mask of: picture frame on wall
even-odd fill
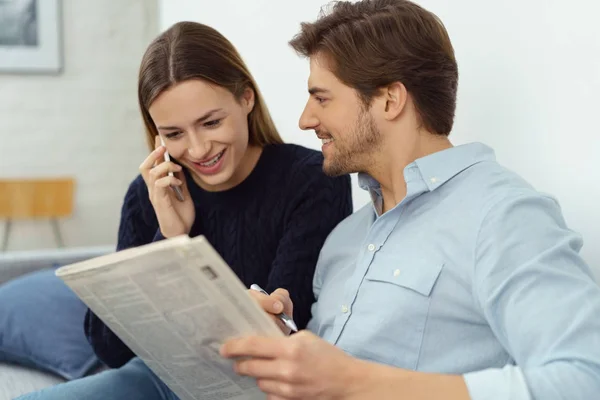
[[[0,0],[0,73],[34,73],[59,74],[62,70],[61,24],[62,26],[60,0]]]

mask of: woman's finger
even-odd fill
[[[161,146],[157,148],[148,155],[144,161],[140,164],[139,169],[140,172],[145,181],[148,183],[148,179],[150,170],[163,159],[165,148]]]
[[[167,150],[166,147],[161,140],[159,135],[158,133],[155,137],[155,149],[157,149],[162,148],[162,152],[161,157],[156,160],[155,161],[154,166],[156,166],[164,162],[165,160],[164,154],[165,154]]]
[[[173,177],[167,175],[167,176],[164,177],[156,180],[154,184],[155,187],[163,189],[172,186],[179,186],[183,184],[183,182],[177,178]]]
[[[174,171],[174,173],[175,177],[179,179],[182,182],[181,189],[184,195],[184,196],[189,195],[189,192],[185,175],[183,171],[183,167],[178,164],[174,164],[179,166],[180,167],[178,171]]]
[[[181,171],[182,167],[172,162],[165,162],[156,166],[149,171],[150,182],[157,180],[169,172],[175,173]]]

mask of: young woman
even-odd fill
[[[117,251],[182,234],[204,235],[247,286],[256,283],[269,292],[277,288],[288,289],[294,304],[294,319],[301,329],[307,324],[313,299],[312,278],[320,249],[331,230],[352,211],[350,180],[348,176],[332,178],[322,173],[322,156],[320,152],[282,142],[255,82],[237,51],[227,39],[210,27],[192,22],[182,22],[174,25],[151,43],[142,60],[139,77],[138,96],[151,153],[140,165],[140,175],[130,186],[123,203]],[[112,369],[83,379],[67,383],[22,397],[26,399],[175,399],[174,395],[97,316],[88,310],[84,329],[98,357]],[[182,201],[176,198],[174,187],[181,189]],[[163,162],[165,151],[170,154],[172,162]]]

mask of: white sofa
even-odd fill
[[[11,252],[0,253],[0,284],[24,274],[59,265],[65,265],[109,253],[115,251],[113,246],[90,247]],[[0,362],[0,400],[12,400],[20,395],[37,390],[63,382],[62,378],[55,375],[25,367]]]

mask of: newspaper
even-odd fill
[[[60,268],[56,273],[121,340],[182,400],[265,399],[266,395],[258,389],[255,379],[234,374],[232,362],[219,356],[219,347],[228,338],[249,334],[272,336],[284,336],[277,326],[249,295],[246,288],[204,237],[191,238],[182,236],[96,258]]]

